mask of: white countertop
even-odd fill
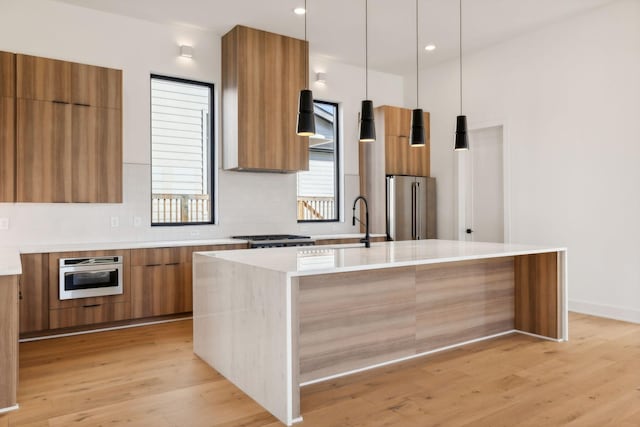
[[[16,248],[0,248],[0,276],[19,275],[22,273],[21,267],[20,254],[19,250]]]
[[[20,252],[25,254],[34,253],[64,252],[75,251],[108,250],[131,249],[173,247],[211,245],[241,244],[247,242],[246,240],[226,238],[221,239],[193,240],[155,241],[117,242],[102,242],[80,243],[27,245],[20,247]]]
[[[565,251],[563,247],[475,242],[440,240],[421,240],[417,241],[405,241],[372,243],[370,248],[364,248],[362,244],[355,244],[309,247],[291,247],[209,252],[201,252],[201,254],[229,261],[286,273],[290,276],[300,276],[393,267],[499,257]]]
[[[110,242],[69,243],[61,244],[48,244],[26,245],[19,248],[20,252],[25,254],[59,252],[105,250],[134,249],[172,247],[210,245],[217,245],[238,244],[247,243],[247,240],[228,238],[220,238],[216,239],[159,241]],[[310,237],[315,240],[330,239],[364,238],[364,234],[336,234],[334,235],[315,235]],[[371,237],[381,237],[386,236],[383,234],[371,234]]]

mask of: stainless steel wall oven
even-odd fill
[[[62,300],[123,294],[123,256],[101,256],[99,257],[69,258],[63,258],[59,260],[59,299]]]

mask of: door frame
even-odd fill
[[[470,122],[468,129],[469,132],[495,127],[502,127],[502,157],[503,179],[503,211],[504,243],[511,243],[511,190],[510,151],[509,136],[508,126],[506,121],[488,121],[484,122]],[[466,231],[466,205],[465,194],[467,189],[463,174],[466,164],[469,159],[468,152],[455,152],[456,156],[455,160],[457,188],[456,202],[457,220],[456,224],[457,230],[456,234],[458,240],[465,240]],[[474,148],[470,146],[470,151]]]

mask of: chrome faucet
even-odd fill
[[[360,199],[364,202],[365,210],[365,237],[359,241],[362,243],[364,243],[366,248],[370,248],[369,224],[369,219],[368,204],[366,198],[362,196],[359,196],[354,200],[353,207],[352,225],[356,226],[356,220],[361,223],[362,223],[356,216],[355,212],[357,203]]]

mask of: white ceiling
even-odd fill
[[[305,0],[56,0],[63,2],[161,23],[189,25],[209,30],[221,35],[239,24],[300,38],[304,38],[304,17],[292,14],[294,7],[303,6]],[[463,49],[466,51],[488,46],[616,0],[463,0]],[[364,12],[365,0],[308,0],[308,37],[312,54],[326,55],[348,64],[364,65]],[[369,67],[374,69],[403,75],[415,69],[415,0],[369,0]],[[459,0],[419,0],[420,67],[458,57]],[[429,54],[422,48],[428,43],[434,43],[438,48]]]

